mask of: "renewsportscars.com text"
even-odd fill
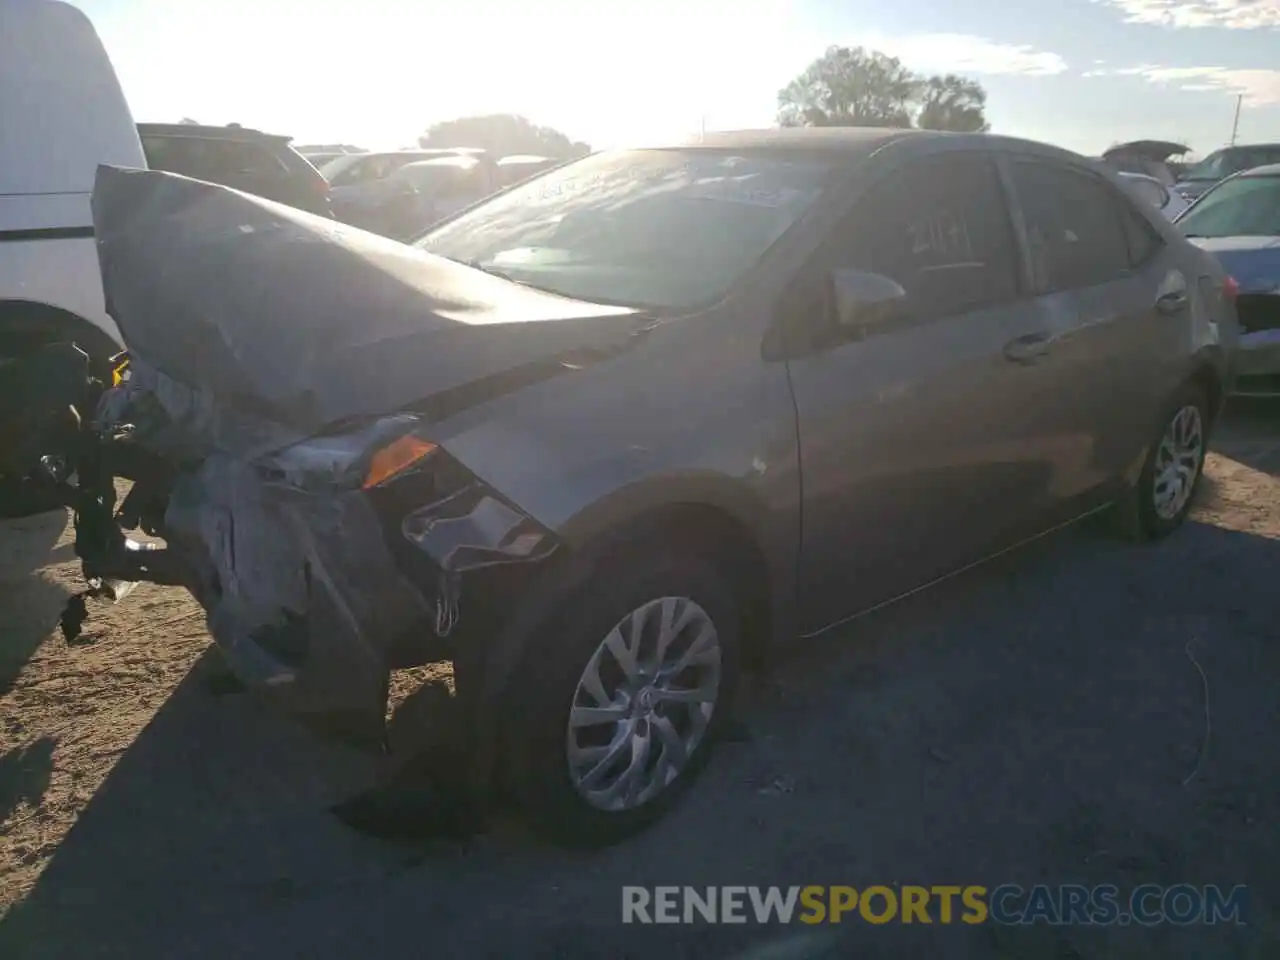
[[[1037,885],[1030,887],[1006,884],[990,888],[978,885],[921,885],[821,886],[622,887],[622,921],[626,923],[811,924],[858,923],[879,924],[1130,925],[1244,924],[1246,887],[1140,885],[1125,892],[1115,885]]]

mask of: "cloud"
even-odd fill
[[[1280,0],[1093,0],[1120,9],[1126,22],[1161,25],[1179,28],[1195,28],[1216,27],[1230,29],[1254,29],[1280,26]]]
[[[1150,83],[1169,86],[1188,92],[1218,92],[1244,96],[1245,103],[1251,106],[1262,106],[1280,104],[1280,70],[1264,69],[1242,69],[1217,66],[1172,67],[1156,65],[1140,65],[1109,70],[1098,70],[1085,73],[1085,77],[1110,76],[1140,77]]]
[[[1049,76],[1064,73],[1068,68],[1066,61],[1057,53],[1039,50],[1029,45],[1003,43],[975,35],[943,33],[858,40],[862,45],[897,57],[912,69],[980,74],[1016,74],[1034,76]]]

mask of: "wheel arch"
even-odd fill
[[[1218,419],[1225,401],[1227,387],[1223,361],[1220,355],[1216,351],[1211,353],[1206,351],[1197,357],[1184,383],[1194,384],[1205,392],[1211,426]]]
[[[9,298],[0,300],[0,355],[15,347],[23,350],[62,340],[72,340],[95,360],[104,360],[122,349],[105,331],[87,319],[63,308],[39,301]]]
[[[727,572],[743,609],[745,650],[748,663],[759,665],[788,605],[786,599],[794,589],[795,545],[771,529],[770,512],[746,483],[720,474],[701,473],[650,478],[621,488],[585,508],[564,523],[560,532],[573,556],[589,560],[642,538],[659,537],[711,553]]]

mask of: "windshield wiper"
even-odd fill
[[[458,261],[465,265],[472,268],[496,277],[512,282],[528,286],[532,285],[517,279],[509,273],[491,265],[486,265],[477,259]]]
[[[486,265],[478,258],[465,259],[445,256],[441,254],[434,254],[453,262],[505,280],[527,286],[533,286],[517,279],[508,273],[492,266]],[[426,252],[433,253],[433,251],[427,250]]]

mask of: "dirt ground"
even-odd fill
[[[79,586],[64,516],[50,515],[0,526],[0,911],[0,957],[32,957],[480,956],[719,957],[1280,957],[1280,699],[1280,406],[1235,409],[1219,436],[1193,523],[1158,546],[1123,545],[1072,529],[856,623],[842,635],[804,645],[747,696],[745,742],[726,744],[689,799],[661,825],[626,845],[590,855],[547,849],[506,824],[465,845],[383,843],[347,831],[326,808],[370,781],[371,761],[315,741],[245,693],[219,692],[202,618],[183,592],[144,586],[119,606],[99,606],[74,647],[53,630],[66,597]],[[781,927],[634,927],[620,924],[621,885],[1001,883],[1248,884],[1247,926],[1186,928],[830,927],[800,935]]]

